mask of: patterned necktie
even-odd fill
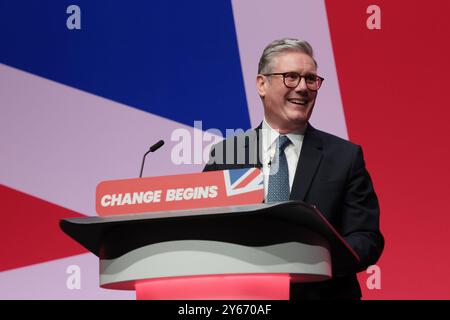
[[[287,136],[279,136],[277,143],[277,149],[274,158],[275,162],[272,162],[270,166],[270,173],[268,187],[267,202],[276,202],[285,201],[289,200],[290,195],[289,178],[288,165],[284,150],[291,142]]]

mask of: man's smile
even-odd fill
[[[292,103],[298,105],[305,105],[307,104],[309,100],[308,99],[294,98],[288,98],[287,100]]]

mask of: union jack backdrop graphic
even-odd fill
[[[151,176],[200,172],[205,164],[195,161],[194,145],[190,164],[176,165],[171,159],[171,152],[177,143],[171,136],[176,129],[185,129],[195,137],[204,135],[207,129],[248,128],[257,126],[263,118],[262,104],[254,86],[258,60],[264,47],[275,38],[292,37],[308,40],[314,48],[319,74],[326,79],[319,93],[311,120],[313,126],[362,145],[381,205],[381,227],[386,239],[385,251],[378,265],[381,271],[381,288],[371,290],[365,285],[371,274],[363,272],[358,275],[365,299],[450,298],[450,265],[448,227],[450,223],[448,192],[450,149],[448,141],[449,95],[447,76],[450,72],[450,46],[448,41],[450,2],[443,0],[420,1],[354,0],[229,0],[75,1],[81,12],[81,29],[69,29],[67,8],[74,2],[63,0],[0,0],[0,195],[2,227],[0,242],[0,299],[135,299],[134,292],[99,289],[98,259],[64,234],[57,226],[61,218],[95,216],[95,188],[100,181],[137,177],[143,154],[156,140],[165,139],[166,145],[148,158],[144,175]],[[248,188],[262,188],[262,181],[248,170],[229,177],[229,193],[237,193]],[[380,8],[381,29],[370,29],[368,7],[375,4]],[[81,269],[81,288],[70,289],[67,282],[72,265]],[[202,120],[202,130],[194,127],[194,121]],[[202,148],[210,148],[210,141],[200,141]]]

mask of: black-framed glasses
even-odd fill
[[[302,78],[304,77],[307,88],[312,91],[317,91],[321,86],[325,78],[312,74],[306,75],[302,75],[296,72],[286,72],[282,73],[274,73],[262,74],[265,76],[270,76],[279,75],[283,76],[283,81],[286,87],[293,89],[298,86]]]

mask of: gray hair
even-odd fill
[[[317,64],[313,56],[313,50],[311,46],[307,41],[290,38],[283,38],[272,42],[265,48],[260,59],[258,66],[258,74],[269,73],[271,72],[272,64],[275,56],[282,52],[291,51],[296,51],[304,53],[311,57],[314,61],[316,68]]]

